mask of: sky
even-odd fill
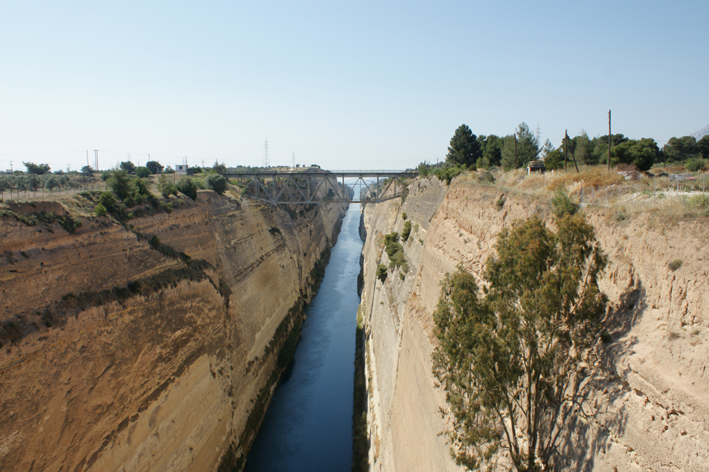
[[[592,137],[608,133],[608,111],[612,109],[612,131],[633,138],[652,137],[662,146],[671,137],[691,134],[709,124],[708,2],[704,1],[457,1],[318,1],[86,2],[0,1],[0,170],[23,168],[22,162],[48,163],[53,170],[79,169],[98,149],[100,169],[112,168],[125,159],[143,165],[149,158],[174,167],[186,158],[189,165],[263,165],[266,139],[270,165],[318,164],[327,169],[403,169],[444,158],[456,127],[466,123],[476,135],[508,135],[522,122],[558,147],[567,129],[571,137],[584,130]]]

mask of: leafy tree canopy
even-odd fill
[[[120,168],[128,173],[132,173],[134,172],[136,167],[132,162],[128,161],[124,161],[120,163]]]
[[[644,171],[650,169],[658,158],[659,153],[659,149],[656,142],[651,138],[643,138],[639,140],[628,140],[612,149],[611,158],[611,163],[614,165],[621,163],[634,165],[640,170]]]
[[[475,167],[477,159],[482,156],[481,146],[476,137],[467,125],[464,124],[457,128],[454,135],[451,139],[446,158],[449,163]]]
[[[511,229],[504,229],[498,236],[495,255],[488,259],[484,273],[485,289],[480,290],[473,275],[460,267],[458,273],[446,276],[435,316],[439,344],[434,353],[434,372],[445,391],[453,422],[449,437],[456,462],[470,469],[493,468],[501,455],[506,456],[518,471],[554,470],[558,435],[567,419],[578,411],[583,389],[582,357],[599,335],[599,320],[608,301],[598,288],[598,279],[608,262],[595,238],[594,231],[581,214],[564,213],[556,222],[557,232],[553,233],[536,217],[515,223]]]
[[[29,162],[23,162],[27,170],[27,173],[37,175],[41,175],[46,173],[50,171],[50,166],[47,164],[36,164]]]
[[[523,122],[518,127],[516,134],[511,136],[506,136],[503,141],[501,163],[505,170],[515,169],[515,135],[517,139],[517,168],[524,167],[531,161],[535,160],[539,153],[539,145],[536,138],[529,128],[527,124]]]
[[[151,170],[144,166],[140,166],[135,169],[135,171],[136,175],[140,178],[146,178],[150,176],[151,174]]]
[[[159,174],[163,169],[164,168],[159,162],[155,161],[147,161],[146,166],[150,171],[153,174]]]

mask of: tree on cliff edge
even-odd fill
[[[551,233],[537,217],[515,223],[511,230],[505,229],[497,236],[496,254],[488,259],[484,274],[485,288],[480,292],[473,275],[461,268],[455,275],[446,275],[439,304],[434,316],[439,344],[434,353],[434,372],[445,391],[454,424],[448,436],[456,462],[472,470],[483,468],[492,471],[501,457],[506,457],[519,472],[554,468],[554,452],[566,418],[578,411],[584,384],[582,357],[599,335],[599,321],[607,302],[596,282],[608,262],[595,238],[594,231],[581,214],[565,214],[556,221],[557,233]]]
[[[448,148],[448,153],[446,157],[448,162],[455,164],[475,167],[477,159],[482,156],[481,146],[476,137],[467,125],[464,124],[457,128],[453,136],[450,141],[450,145]]]

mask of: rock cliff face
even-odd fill
[[[242,202],[202,190],[196,202],[186,199],[172,212],[131,219],[129,228],[100,217],[85,216],[72,234],[54,220],[64,215],[61,205],[47,205],[38,224],[31,226],[8,214],[0,216],[0,291],[1,295],[0,364],[0,470],[101,471],[216,470],[221,460],[226,467],[240,464],[240,456],[250,444],[278,374],[278,354],[293,328],[300,325],[302,303],[309,301],[322,259],[336,239],[344,209],[341,205],[298,207],[289,212],[260,203]],[[13,208],[15,214],[32,214],[28,208]]]
[[[584,209],[611,261],[600,286],[610,299],[607,327],[614,341],[599,346],[602,357],[594,368],[600,379],[594,386],[588,403],[597,407],[597,413],[587,421],[579,418],[570,424],[562,446],[566,469],[580,470],[705,470],[709,455],[709,375],[705,372],[709,357],[709,231],[705,223],[696,221],[665,225],[648,215],[620,221],[608,219],[601,209]],[[522,194],[506,194],[503,206],[499,208],[500,188],[454,181],[449,189],[434,179],[414,181],[403,204],[399,200],[365,207],[364,216],[367,238],[364,250],[364,286],[361,308],[365,324],[371,471],[460,470],[451,459],[445,437],[438,435],[449,426],[438,410],[445,407],[445,398],[431,373],[431,355],[436,344],[432,316],[440,294],[440,282],[447,272],[453,273],[460,264],[479,275],[501,229],[513,221],[536,214],[553,226],[548,203]],[[410,237],[403,246],[410,269],[403,279],[391,269],[384,283],[376,278],[377,265],[389,263],[384,247],[384,235],[404,228],[403,212],[414,225]],[[673,271],[667,263],[681,259],[681,267]]]

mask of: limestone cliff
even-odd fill
[[[302,206],[288,210],[200,191],[195,202],[186,198],[174,199],[176,210],[133,218],[128,227],[86,213],[67,227],[60,203],[13,209],[0,215],[0,309],[2,324],[0,331],[0,470],[93,471],[216,470],[221,460],[225,467],[236,465],[252,439],[278,374],[278,353],[294,327],[300,324],[302,303],[309,300],[325,256],[336,239],[344,209],[342,205]]]
[[[709,358],[709,245],[709,231],[702,219],[666,224],[646,214],[623,220],[607,218],[605,210],[591,206],[584,210],[611,262],[600,285],[611,301],[606,323],[613,341],[599,346],[602,358],[593,368],[600,375],[589,401],[598,408],[595,416],[586,421],[580,418],[570,425],[561,450],[569,470],[705,470],[709,455],[709,377],[705,371]],[[364,250],[364,286],[361,308],[365,324],[369,402],[370,464],[373,471],[460,470],[451,459],[444,437],[438,435],[448,427],[439,409],[445,408],[445,399],[431,372],[431,355],[436,343],[432,315],[440,294],[440,280],[461,265],[479,275],[493,247],[497,233],[512,221],[536,214],[553,226],[548,200],[532,197],[521,192],[505,192],[503,203],[500,188],[459,179],[448,188],[434,178],[413,181],[403,204],[400,200],[365,207],[364,216],[367,238]],[[414,225],[410,237],[403,245],[410,272],[390,270],[384,284],[376,278],[377,265],[389,263],[384,247],[384,235],[404,228],[403,212]],[[681,268],[674,270],[667,263],[682,259]]]

